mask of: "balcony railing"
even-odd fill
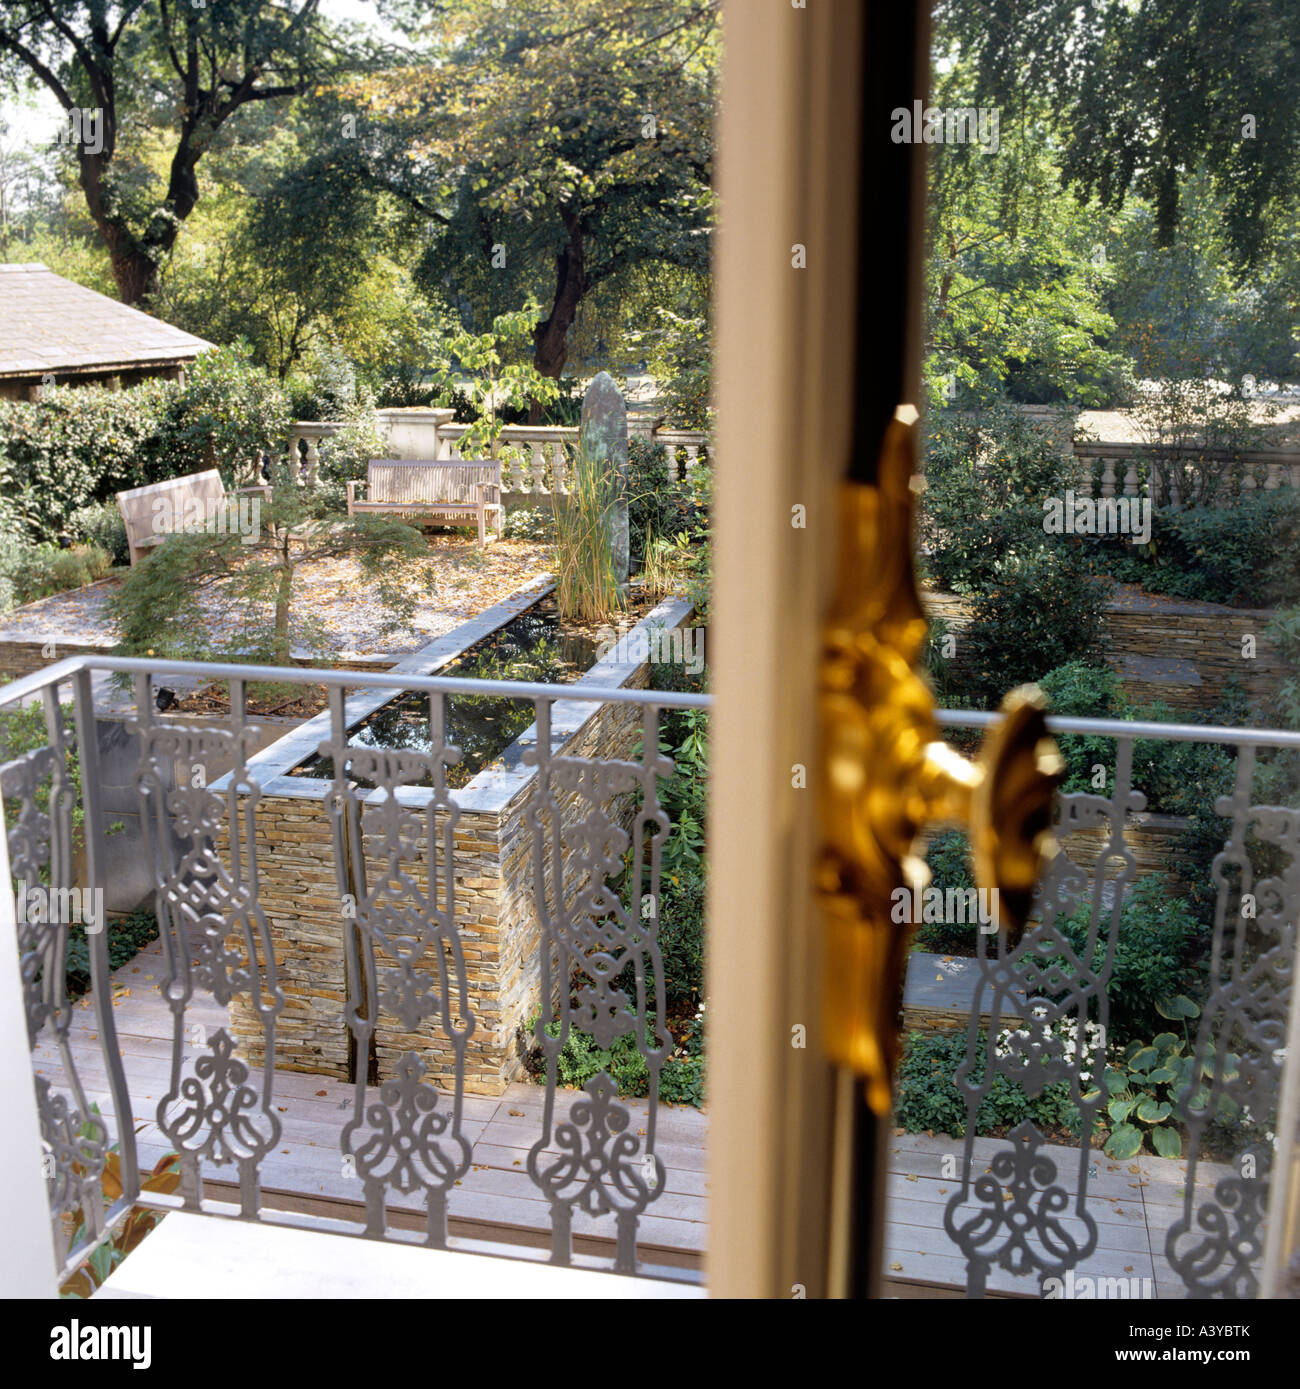
[[[0,767],[26,1006],[52,1217],[64,1272],[76,1270],[137,1207],[180,1209],[450,1248],[448,1200],[476,1162],[473,1097],[523,1078],[517,1037],[546,1078],[535,1105],[515,1112],[531,1129],[515,1165],[525,1169],[547,1215],[551,1262],[692,1279],[690,1270],[660,1270],[638,1252],[640,1224],[665,1194],[658,1079],[672,1051],[659,946],[661,852],[672,828],[659,793],[674,764],[659,749],[664,711],[708,709],[707,696],[643,690],[78,657],[0,689],[0,713],[38,703],[45,734]],[[65,983],[72,903],[105,888],[117,861],[131,852],[148,860],[163,951],[156,994],[137,986],[132,1003],[153,1008],[166,1079],[132,1084],[120,1052],[105,930],[86,930],[94,1027],[75,1030]],[[323,1094],[350,1085],[336,1125],[337,1159],[362,1198],[356,1218],[291,1210],[263,1199],[264,1170],[280,1149],[289,1080],[292,1072],[319,1071]],[[315,748],[329,770],[260,785],[247,682],[328,686],[328,733]],[[124,730],[138,752],[133,779],[139,807],[135,842],[105,807],[92,681],[112,671],[134,678],[136,713]],[[480,777],[453,787],[460,752],[444,735],[449,699],[490,696],[523,704],[534,722]],[[559,1058],[577,1028],[602,1047],[634,1048],[644,1066],[644,1102],[625,1104],[606,1070],[577,1091],[559,1088]],[[427,698],[423,723],[399,746],[362,745],[350,727],[347,691],[393,691]],[[154,713],[159,682],[189,676],[229,682],[231,717],[197,721]],[[179,1155],[179,1193],[162,1194],[143,1185],[136,1125],[154,1126],[156,1144]],[[422,1208],[421,1230],[388,1218],[395,1198]],[[114,1145],[122,1193],[110,1201],[102,1179]],[[503,1240],[495,1250],[522,1258],[538,1254]]]
[[[1090,1272],[1110,1280],[1124,1270],[1161,1296],[1254,1298],[1261,1286],[1277,1138],[1290,1144],[1279,1117],[1292,992],[1300,893],[1300,733],[1076,718],[1050,718],[1053,734],[1086,736],[1104,787],[1057,796],[1053,825],[1060,849],[1041,881],[1030,922],[1018,942],[999,932],[975,931],[974,982],[965,1058],[955,1077],[967,1119],[965,1140],[942,1204],[942,1228],[965,1267],[967,1295],[1019,1291],[1042,1297],[1047,1281]],[[1002,1077],[1016,1081],[1030,1097],[1063,1082],[1087,1135],[1106,1110],[1114,1090],[1101,1082],[1106,1064],[1123,1069],[1123,1054],[1112,1044],[1100,1055],[1084,1046],[1089,1026],[1112,1038],[1112,984],[1125,904],[1139,876],[1139,820],[1148,802],[1133,763],[1140,740],[1216,746],[1234,755],[1231,791],[1215,800],[1212,924],[1207,922],[1202,1001],[1198,1013],[1158,1024],[1177,1044],[1175,1067],[1190,1075],[1152,1083],[1169,1097],[1172,1119],[1187,1136],[1181,1155],[1146,1209],[1147,1243],[1117,1242],[1116,1209],[1131,1216],[1157,1163],[1109,1162],[1085,1141],[1072,1150],[1053,1144],[1028,1120],[995,1144],[976,1138],[976,1115]],[[949,729],[987,728],[995,716],[943,711],[940,722]],[[1150,1134],[1159,1106],[1135,1113],[1136,1127]],[[1126,1173],[1122,1202],[1116,1202],[1113,1172]],[[1180,891],[1172,870],[1162,877],[1167,893]]]
[[[669,1055],[658,913],[670,762],[660,753],[660,722],[671,712],[709,709],[705,695],[80,657],[0,688],[0,713],[36,703],[45,734],[0,767],[11,876],[24,894],[18,937],[52,1219],[67,1273],[112,1236],[134,1206],[204,1213],[454,1249],[466,1243],[448,1224],[455,1188],[487,1159],[468,1109],[496,1078],[518,1077],[516,1035],[526,1039],[546,1081],[518,1116],[523,1146],[518,1163],[545,1214],[544,1249],[479,1238],[476,1251],[684,1279],[699,1275],[659,1265],[643,1228],[667,1193],[660,1077]],[[955,1175],[945,1173],[930,1216],[976,1295],[1014,1285],[1041,1296],[1044,1280],[1093,1269],[1108,1249],[1101,1155],[1084,1141],[1064,1148],[1026,1121],[988,1152],[974,1120],[1000,1075],[1034,1093],[1064,1083],[1088,1133],[1108,1100],[1067,1031],[1111,1023],[1109,993],[1126,898],[1140,874],[1134,842],[1145,797],[1133,774],[1137,740],[1216,745],[1233,754],[1233,791],[1221,798],[1202,1007],[1187,1026],[1195,1082],[1173,1095],[1187,1166],[1149,1251],[1124,1260],[1192,1296],[1251,1297],[1261,1284],[1300,903],[1300,809],[1256,798],[1258,782],[1300,751],[1300,733],[1054,718],[1053,731],[1109,743],[1108,790],[1058,796],[1055,822],[1060,845],[1022,938],[977,933],[966,1059],[955,1084],[970,1121]],[[67,903],[70,889],[102,889],[128,853],[148,861],[163,948],[160,977],[132,988],[165,1023],[151,1045],[156,1085],[135,1083],[121,1054],[105,932],[87,932],[93,1026],[78,1033],[64,983],[70,931],[65,912],[31,913],[27,898]],[[319,1210],[263,1191],[285,1139],[282,1115],[314,1069],[337,1109],[332,1152],[360,1197]],[[328,687],[327,771],[262,779],[245,697],[249,680]],[[448,699],[485,694],[524,703],[535,721],[485,783],[449,785],[460,752],[444,735]],[[135,680],[135,716],[126,722],[139,815],[134,840],[105,802],[93,684],[113,671]],[[348,690],[427,695],[427,717],[406,748],[379,748],[354,741]],[[622,1097],[607,1071],[576,1092],[561,1087],[560,1052],[580,1032],[598,1048],[631,1047],[644,1063],[645,1103]],[[200,722],[154,713],[158,682],[190,676],[229,683],[232,715]],[[180,1188],[173,1196],[144,1189],[137,1124],[149,1123],[155,1148],[179,1154]],[[1229,1111],[1251,1114],[1228,1171],[1206,1161],[1204,1138]],[[122,1194],[106,1198],[103,1176],[115,1144]],[[946,728],[981,728],[991,715],[942,713]],[[1068,916],[1087,923],[1083,946],[1063,925]]]

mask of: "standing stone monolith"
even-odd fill
[[[581,435],[589,458],[607,461],[612,468],[617,498],[611,523],[610,541],[615,573],[621,592],[626,589],[630,571],[628,503],[628,432],[626,404],[612,377],[602,370],[593,380],[585,393],[580,422]]]

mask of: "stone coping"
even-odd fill
[[[389,657],[383,660],[384,667],[398,673],[426,676],[436,674],[478,642],[513,619],[552,590],[555,582],[550,574],[543,574],[495,605],[415,652],[396,661]],[[271,782],[287,782],[292,786],[310,788],[307,798],[321,799],[320,787],[329,787],[330,781],[286,776],[294,767],[318,753],[321,743],[328,741],[331,731],[331,715],[328,709],[305,722],[248,761],[247,771],[258,778],[264,793]],[[344,702],[345,721],[349,730],[395,698],[400,689],[358,691]],[[213,791],[226,790],[226,777],[212,784]],[[289,794],[283,789],[275,794]]]
[[[333,785],[330,780],[289,775],[293,768],[317,754],[332,732],[328,709],[248,760],[247,772],[258,780],[262,797],[322,801]],[[431,676],[553,589],[552,577],[547,574],[494,607],[393,666],[395,672]],[[676,628],[687,622],[695,607],[686,599],[666,598],[619,640],[610,652],[587,671],[574,688],[621,689],[646,662],[646,633],[650,627]],[[523,757],[538,743],[535,721],[499,755],[503,766],[481,770],[467,786],[453,790],[449,798],[460,810],[490,813],[502,811],[536,774],[536,766],[526,765]],[[558,752],[601,707],[598,701],[558,700],[551,708],[551,751]],[[345,701],[345,721],[349,730],[402,693],[396,688],[360,692]],[[401,804],[424,809],[433,795],[427,787],[399,787],[394,795]],[[378,788],[362,799],[369,801],[383,800],[387,793]],[[209,788],[219,793],[229,788],[227,776]]]

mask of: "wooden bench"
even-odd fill
[[[413,516],[448,525],[477,523],[479,544],[487,544],[489,520],[491,516],[498,539],[504,530],[504,510],[501,500],[500,463],[492,461],[436,460],[370,460],[366,482],[347,482],[348,515],[376,512]],[[366,501],[356,499],[356,488],[366,488]]]
[[[167,536],[185,530],[187,513],[192,520],[199,513],[205,518],[217,516],[226,509],[228,495],[218,471],[214,469],[197,474],[183,476],[117,493],[116,498],[125,524],[131,565],[135,565],[140,551],[161,543]],[[256,492],[271,496],[271,487],[256,485],[237,489],[233,495]]]

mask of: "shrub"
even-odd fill
[[[105,576],[112,566],[111,555],[94,545],[75,546],[69,549],[49,544],[28,545],[8,537],[0,541],[0,605],[5,609],[89,584]]]
[[[529,541],[537,543],[555,543],[555,525],[553,513],[541,508],[529,507],[519,507],[508,514],[505,521],[504,534],[507,539]]]
[[[1127,715],[1127,704],[1123,696],[1119,678],[1108,667],[1075,661],[1049,671],[1037,682],[1050,699],[1050,712],[1060,716],[1121,719]],[[1114,792],[1115,743],[1111,737],[1071,734],[1058,736],[1057,740],[1066,765],[1066,774],[1060,790],[1068,793],[1083,792],[1110,795]],[[1097,766],[1105,769],[1105,786],[1098,786],[1094,780]]]
[[[132,960],[140,950],[157,938],[159,933],[156,919],[152,911],[140,910],[120,920],[108,920],[106,926],[108,964],[111,972]],[[69,928],[65,967],[68,993],[74,998],[92,988],[89,946],[84,926],[73,923]]]
[[[929,576],[942,587],[963,591],[978,590],[993,582],[998,564],[1009,557],[1044,545],[1042,500],[1062,494],[1068,483],[1067,461],[1054,435],[1015,409],[996,407],[974,416],[945,413],[935,419],[925,443],[926,485],[920,519],[921,543]]]
[[[165,478],[159,441],[162,420],[182,389],[177,383],[148,382],[122,392],[93,387],[57,388],[35,402],[0,402],[0,491],[12,502],[19,519],[19,537],[37,541],[55,541],[75,511],[95,501],[110,500],[114,492]]]
[[[216,467],[230,486],[236,470],[268,452],[277,457],[284,449],[290,417],[278,383],[250,364],[245,350],[226,348],[204,354],[195,362],[187,383],[149,381],[121,392],[94,387],[57,388],[36,402],[0,402],[0,493],[6,500],[0,523],[7,518],[20,538],[54,542],[78,510],[96,502],[110,502],[118,491]]]
[[[1163,1026],[1157,1004],[1196,988],[1196,968],[1207,940],[1205,928],[1187,902],[1171,892],[1162,875],[1151,874],[1130,886],[1122,907],[1107,995],[1112,1038],[1122,1042],[1134,1036],[1149,1036]],[[1091,906],[1085,903],[1059,924],[1059,929],[1081,960],[1086,947]],[[1101,970],[1108,946],[1104,929],[1099,935],[1090,967]]]
[[[376,424],[374,396],[364,388],[360,396],[331,419],[342,417],[342,428],[335,434],[323,440],[320,447],[319,475],[323,480],[341,485],[349,481],[363,481],[367,478],[369,461],[384,457],[389,453],[386,440]]]
[[[1092,575],[1078,550],[1044,546],[1000,559],[987,586],[972,599],[972,620],[965,631],[965,677],[977,695],[992,703],[1013,686],[1039,678],[1058,667],[1073,662],[1097,663],[1104,610],[1110,589],[1106,582]]]
[[[964,890],[975,886],[969,842],[964,832],[949,828],[933,835],[927,848],[926,862],[931,872],[931,885],[945,892],[949,889]],[[919,948],[933,953],[971,955],[975,953],[977,923],[922,922],[916,928],[915,941]]]
[[[659,911],[659,944],[663,968],[665,997],[669,1005],[698,998],[704,988],[706,884],[702,873],[688,870],[675,873],[663,873],[661,881]]]
[[[1142,581],[1154,591],[1198,601],[1248,607],[1300,604],[1300,498],[1293,487],[1243,497],[1237,506],[1156,511],[1154,518],[1155,559]]]
[[[645,1058],[637,1048],[634,1035],[627,1033],[617,1038],[608,1049],[598,1047],[591,1035],[572,1027],[557,1060],[557,1076],[560,1085],[579,1089],[603,1070],[616,1082],[621,1098],[645,1097],[649,1092],[650,1073]],[[700,1105],[703,1100],[703,1060],[701,1039],[701,1054],[667,1058],[660,1072],[660,1097],[667,1102]],[[554,1038],[559,1036],[559,1023],[548,1023],[546,1029],[547,1035]],[[529,1044],[535,1035],[535,1019],[526,1032]],[[538,1065],[535,1053],[531,1064]]]
[[[120,509],[115,501],[92,504],[73,512],[68,523],[68,530],[74,539],[81,539],[106,552],[117,565],[129,564],[129,549],[125,525]]]
[[[701,519],[691,489],[670,475],[667,452],[664,446],[641,438],[629,440],[628,500],[630,551],[634,559],[645,560],[651,539],[670,540],[680,532],[689,532]]]
[[[968,1113],[965,1095],[956,1088],[956,1073],[967,1057],[967,1031],[963,1029],[950,1032],[914,1033],[907,1036],[899,1069],[894,1112],[895,1123],[909,1132],[936,1132],[962,1138],[966,1131]],[[976,1133],[983,1134],[1011,1128],[1028,1118],[1047,1134],[1062,1129],[1077,1133],[1080,1122],[1078,1109],[1072,1102],[1068,1082],[1049,1084],[1037,1098],[1031,1098],[1017,1081],[999,1071],[976,1113]],[[978,1083],[983,1079],[986,1063],[987,1033],[978,1033],[971,1082]]]

